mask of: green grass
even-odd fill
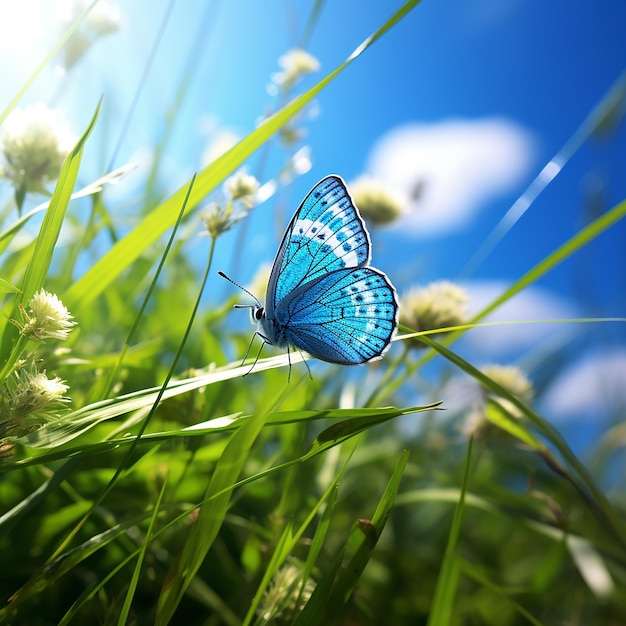
[[[97,259],[88,253],[102,231],[118,232],[112,208],[100,192],[118,171],[82,191],[93,200],[89,220],[78,223],[71,203],[85,147],[99,122],[99,106],[64,165],[50,201],[21,216],[9,212],[0,234],[3,302],[0,384],[4,394],[25,359],[68,382],[71,407],[19,431],[4,426],[0,456],[0,547],[2,555],[0,623],[15,624],[333,624],[614,624],[626,623],[626,519],[623,491],[604,489],[604,469],[620,446],[605,443],[595,469],[574,454],[557,428],[531,406],[454,351],[454,340],[517,293],[530,286],[617,224],[626,215],[626,200],[586,226],[526,272],[467,326],[454,328],[434,341],[426,333],[416,333],[426,349],[416,352],[401,335],[383,361],[349,372],[337,366],[315,368],[312,378],[298,354],[271,356],[243,364],[231,355],[244,355],[250,335],[231,332],[227,319],[234,301],[210,308],[199,306],[206,285],[218,280],[212,260],[219,239],[209,240],[203,279],[182,252],[196,230],[186,229],[200,202],[260,148],[269,145],[276,133],[356,60],[367,64],[367,49],[381,37],[393,37],[393,28],[418,2],[407,2],[343,63],[261,123],[252,133],[154,207],[147,203],[131,228]],[[472,438],[461,434],[462,418],[445,416],[440,402],[417,407],[403,399],[414,396],[422,369],[435,357],[475,379],[489,394],[484,407],[488,434]],[[66,342],[39,343],[20,334],[16,323],[33,294],[43,287],[57,294],[79,323]],[[38,236],[20,246],[18,236],[44,210]],[[67,223],[80,224],[80,237],[59,244],[59,232]],[[419,437],[408,436],[397,424],[408,415],[421,424]],[[85,257],[92,261],[75,282],[69,279]],[[3,396],[3,421],[12,407]],[[313,10],[310,27],[314,28],[319,2]]]

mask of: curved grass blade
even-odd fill
[[[155,399],[152,407],[145,417],[137,435],[134,439],[129,450],[114,473],[112,477],[95,499],[86,513],[62,541],[55,551],[47,560],[39,571],[24,585],[18,589],[12,597],[13,600],[22,600],[38,590],[42,584],[45,584],[46,577],[53,564],[57,562],[74,537],[89,518],[93,512],[101,503],[112,489],[122,472],[126,467],[138,442],[155,410],[159,403],[176,366],[189,331],[190,326],[195,314],[194,310],[185,335],[171,366],[166,379]],[[184,210],[187,195],[179,212],[178,226]],[[192,177],[189,190],[193,187],[193,179]],[[177,229],[171,234],[173,238]]]
[[[532,284],[600,235],[626,216],[626,199],[618,204],[581,230],[528,271],[489,305],[482,310],[471,322],[476,322],[483,318],[521,291]]]
[[[139,577],[148,547],[153,537],[153,531],[160,508],[162,499],[168,481],[164,479],[151,517],[150,522],[141,547],[133,574],[130,580],[127,592],[118,620],[118,626],[123,626],[127,623],[132,601],[134,595],[139,581]]]
[[[408,459],[408,451],[404,451],[390,479],[373,515],[371,520],[360,520],[353,528],[346,542],[337,553],[332,565],[318,584],[310,599],[295,621],[294,626],[311,626],[328,622],[333,624],[336,620],[332,618],[341,615],[342,608],[349,598],[372,554],[391,512]],[[347,551],[356,543],[357,544],[350,560],[343,568],[341,567]]]
[[[347,566],[341,571],[334,587],[329,606],[334,606],[338,602],[345,603],[355,587],[373,552],[390,516],[410,454],[406,449],[402,454],[378,504],[371,520],[359,520],[358,527],[361,534],[359,547]]]
[[[72,570],[81,562],[97,551],[116,539],[147,518],[151,514],[147,512],[133,517],[106,530],[74,548],[62,553],[33,575],[34,576],[9,598],[9,604],[0,609],[0,623],[6,617],[14,613],[21,603],[47,588],[64,575]]]
[[[600,490],[586,468],[578,459],[556,428],[529,406],[448,348],[426,337],[418,337],[421,341],[430,347],[478,381],[496,395],[500,396],[510,402],[523,413],[542,436],[552,444],[574,473],[562,466],[560,462],[545,445],[536,450],[550,468],[567,480],[576,488],[598,520],[605,525],[622,550],[626,553],[626,528],[621,518],[614,510],[605,494]]]
[[[158,600],[155,621],[156,626],[164,626],[170,622],[187,588],[203,562],[221,527],[229,507],[231,496],[240,473],[254,443],[266,420],[266,414],[261,412],[249,420],[233,434],[217,464],[208,486],[204,502],[200,508],[197,520],[189,532],[182,551],[174,561],[164,583]]]
[[[11,605],[0,610],[0,619],[7,615],[22,602],[46,587],[71,570],[80,562],[133,526],[145,520],[151,513],[147,512],[93,537],[81,545],[58,554],[45,567],[41,569],[11,597]],[[289,467],[304,462],[342,442],[344,440],[332,440],[321,446],[313,444],[308,452],[297,458],[235,482],[237,472],[234,466],[244,462],[247,457],[245,446],[241,444],[242,436],[237,440],[241,443],[231,444],[240,431],[236,432],[227,446],[231,445],[230,457],[232,462],[229,467],[224,453],[220,460],[221,468],[221,477],[213,476],[206,495],[200,506],[209,510],[220,497],[227,501],[233,490],[280,472]],[[155,539],[182,520],[188,518],[197,507],[195,505],[178,514],[154,534]],[[97,592],[97,587],[89,592],[81,595],[70,611],[74,613]],[[222,509],[211,523],[218,525],[219,518],[224,519],[228,502],[225,508],[222,502]],[[140,547],[136,552],[115,568],[115,572],[138,554]],[[249,428],[248,440],[260,424]],[[150,435],[144,435],[142,440],[148,439]],[[355,432],[362,432],[362,427]],[[337,568],[342,563],[340,559]]]
[[[538,620],[526,609],[511,597],[511,593],[505,588],[492,582],[487,576],[483,574],[477,566],[466,559],[456,556],[455,558],[464,574],[499,596],[512,605],[519,614],[525,618],[528,622],[534,626],[545,626]]]
[[[470,437],[465,461],[463,479],[460,494],[455,510],[444,557],[443,564],[436,583],[435,593],[428,620],[427,626],[448,626],[452,621],[452,613],[454,601],[460,570],[460,565],[454,554],[456,549],[460,532],[462,517],[465,506],[465,497],[469,480],[471,456],[473,441]]]
[[[8,293],[19,293],[20,289],[8,281],[0,277],[0,295]]]
[[[282,425],[321,420],[346,420],[346,424],[340,427],[342,436],[339,440],[335,429],[333,437],[326,433],[323,447],[317,439],[313,445],[316,453],[327,449],[368,428],[391,419],[416,412],[435,409],[437,405],[430,405],[423,407],[411,407],[402,409],[394,407],[387,407],[367,409],[300,410],[271,412],[268,416],[267,425]],[[75,442],[74,447],[60,447],[47,453],[33,454],[17,460],[8,460],[0,464],[0,474],[33,465],[45,464],[61,459],[88,457],[132,445],[138,436],[126,434],[128,424],[125,423],[125,437],[112,437],[108,440],[95,443],[85,443]],[[142,435],[140,442],[149,445],[180,438],[199,437],[238,429],[251,416],[238,413],[213,418],[205,422],[176,430],[156,432]],[[85,427],[84,433],[91,428],[91,424]]]
[[[585,227],[543,259],[516,281],[498,297],[477,314],[466,326],[466,330],[470,328],[524,289],[537,281],[561,263],[609,229],[626,216],[626,200],[624,200]],[[384,395],[388,396],[396,390],[405,380],[397,376],[395,380],[390,378],[384,388]],[[435,356],[436,351],[430,350],[419,361],[411,365],[411,371],[415,371],[424,365]],[[450,345],[463,334],[464,330],[451,333],[439,345]],[[373,404],[381,401],[382,393],[375,390],[366,404]],[[413,333],[413,329],[405,329]]]
[[[262,580],[258,587],[244,620],[241,626],[249,626],[256,612],[265,590],[278,570],[282,565],[301,539],[305,531],[319,511],[322,505],[328,500],[328,505],[325,510],[322,521],[316,532],[317,542],[313,541],[310,552],[313,557],[308,568],[304,570],[301,584],[303,589],[314,563],[314,559],[318,555],[321,548],[320,541],[322,541],[328,527],[330,511],[334,510],[334,505],[336,501],[337,487],[340,478],[344,472],[352,455],[350,454],[341,469],[325,492],[308,514],[306,518],[294,534],[292,531],[293,523],[289,521],[280,537],[271,559],[267,567]],[[266,621],[269,618],[263,617]]]

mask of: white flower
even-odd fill
[[[519,367],[511,365],[506,365],[492,364],[481,368],[482,372],[514,396],[527,403],[531,401],[534,395],[534,390],[531,382],[525,374]],[[499,399],[499,401],[512,416],[519,417],[520,413],[517,408],[504,399]],[[487,394],[492,394],[488,390]]]
[[[382,182],[369,177],[362,176],[349,185],[350,195],[362,215],[370,222],[375,225],[387,224],[396,220],[405,212],[405,202],[401,196]]]
[[[272,79],[273,83],[285,91],[293,87],[300,78],[307,74],[319,71],[320,65],[319,61],[309,53],[304,50],[295,48],[291,50],[279,58],[279,64],[283,71],[273,74]]]
[[[262,619],[266,622],[279,616],[285,618],[289,617],[293,618],[309,600],[315,588],[314,582],[309,578],[302,590],[302,569],[294,564],[286,564],[277,571],[265,592],[258,611]]]
[[[460,325],[466,322],[468,317],[468,295],[463,288],[449,281],[438,281],[423,287],[413,288],[402,297],[400,305],[400,323],[410,327],[415,330],[431,330]],[[413,339],[411,346],[420,348],[425,346],[418,339]]]
[[[44,186],[58,177],[64,160],[75,142],[74,138],[57,112],[52,111],[42,104],[36,104],[23,109],[16,109],[9,115],[0,129],[0,150],[5,161],[0,170],[0,175],[11,181],[16,189],[16,195],[31,192],[47,193]]]
[[[254,176],[246,174],[244,170],[240,170],[226,180],[224,186],[232,201],[240,201],[243,205],[249,209],[255,205],[256,198],[256,194],[260,186],[259,182]]]
[[[484,387],[482,400],[468,415],[464,428],[466,434],[484,438],[495,437],[502,437],[506,431],[495,426],[487,417],[487,398],[496,399],[501,408],[510,416],[517,419],[521,419],[523,415],[519,408],[506,399],[495,395],[488,389]],[[524,372],[518,366],[493,364],[482,367],[481,371],[491,379],[513,395],[526,403],[530,402],[534,395],[533,385]]]
[[[93,8],[67,42],[63,49],[65,69],[71,69],[97,39],[111,33],[117,32],[120,28],[122,23],[120,9],[105,0],[100,0]],[[90,0],[70,0],[62,4],[61,11],[61,18],[68,26],[74,23],[89,5]]]
[[[42,340],[49,338],[63,340],[67,339],[69,334],[75,323],[72,316],[56,295],[47,292],[43,288],[30,299],[27,310],[22,308],[22,313],[25,318],[24,324],[18,324],[21,334],[33,339]]]
[[[59,403],[64,403],[70,400],[63,396],[69,388],[59,377],[49,379],[44,372],[18,370],[15,374],[17,381],[9,393],[9,406],[13,420],[18,420],[28,415],[37,413],[39,417],[54,417],[54,410],[59,408]]]

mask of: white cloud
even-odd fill
[[[554,322],[550,323],[506,324],[472,329],[465,334],[465,339],[475,351],[488,358],[504,358],[523,351],[535,348],[550,352],[561,347],[576,329],[574,324]],[[572,303],[543,288],[532,286],[517,294],[497,309],[482,321],[487,322],[508,322],[517,321],[571,319],[579,316],[577,309]],[[509,284],[498,281],[477,281],[464,285],[469,294],[470,315],[474,315],[492,302],[506,290]]]
[[[529,131],[512,121],[502,118],[487,118],[478,120],[452,119],[433,124],[411,124],[395,128],[384,135],[374,147],[369,158],[368,173],[397,189],[408,199],[409,213],[397,226],[410,229],[417,235],[431,235],[460,229],[469,222],[486,203],[516,189],[528,172],[534,154],[534,141]]]
[[[620,411],[623,418],[626,409],[626,348],[615,347],[609,350],[599,351],[580,359],[565,369],[557,378],[545,394],[541,402],[544,415],[548,417],[576,419],[584,416],[591,417],[596,421],[602,417],[616,417]]]

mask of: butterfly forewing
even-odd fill
[[[328,176],[319,182],[305,198],[289,225],[280,246],[269,281],[266,302],[267,316],[272,317],[282,301],[297,288],[337,270],[365,266],[369,263],[370,255],[369,236],[342,180],[336,176]]]

